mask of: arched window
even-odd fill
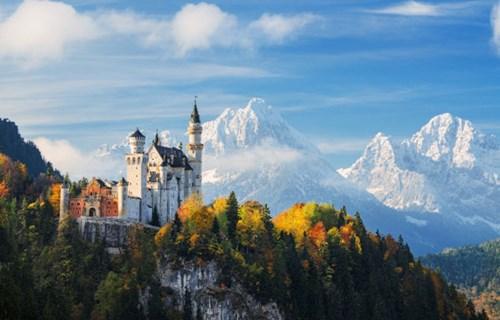
[[[136,161],[135,163],[135,158],[132,158],[132,164],[135,165]]]

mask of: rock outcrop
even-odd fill
[[[163,263],[159,268],[159,274],[161,285],[169,294],[166,303],[171,307],[182,308],[185,302],[187,292],[189,292],[194,318],[196,314],[200,314],[204,320],[231,320],[254,319],[265,319],[280,320],[284,318],[280,312],[276,303],[268,303],[263,305],[248,293],[237,281],[233,281],[233,285],[229,288],[220,286],[218,282],[220,271],[215,262],[210,262],[202,265],[198,265],[192,262],[182,262],[182,268],[176,268],[174,263]]]

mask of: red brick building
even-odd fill
[[[70,214],[73,218],[77,218],[83,216],[114,217],[118,216],[117,186],[117,182],[105,182],[99,179],[92,179],[85,189],[81,193],[78,197],[70,198],[69,203],[69,210]]]

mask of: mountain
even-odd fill
[[[339,207],[346,206],[350,211],[360,211],[368,228],[396,235],[402,234],[417,254],[434,252],[448,246],[464,243],[456,235],[458,231],[452,228],[447,231],[438,232],[443,223],[438,222],[422,227],[420,218],[404,214],[381,203],[374,196],[343,177],[339,174],[308,139],[287,123],[280,113],[258,98],[252,98],[245,107],[225,110],[215,120],[204,123],[202,140],[205,146],[203,182],[204,199],[208,203],[221,196],[226,196],[233,190],[242,201],[257,200],[268,205],[274,216],[297,201],[302,202],[313,201],[331,203]]]
[[[279,113],[261,99],[253,97],[243,109],[227,109],[214,120],[203,124],[203,142],[205,146],[205,158],[203,179],[205,199],[210,200],[234,190],[242,200],[257,199],[268,204],[273,212],[279,212],[297,201],[307,201],[312,200],[354,204],[354,199],[365,199],[370,196],[342,178],[314,146],[300,133],[286,122]]]
[[[446,113],[434,117],[415,134],[397,144],[382,133],[378,133],[367,146],[363,154],[351,167],[338,170],[341,175],[373,195],[384,204],[399,211],[425,213],[418,216],[423,225],[434,219],[444,219],[447,225],[461,228],[464,234],[468,228],[475,228],[484,240],[494,238],[500,234],[500,181],[500,145],[494,136],[484,134],[474,128],[471,122]]]
[[[37,176],[41,173],[45,173],[49,167],[43,158],[40,152],[33,142],[24,140],[20,134],[17,125],[13,122],[7,119],[0,119],[0,152],[10,157],[12,160],[19,161],[27,165],[30,176]]]
[[[500,238],[495,240],[490,241],[474,246],[469,246],[456,249],[446,249],[442,253],[429,255],[421,258],[421,261],[426,265],[434,269],[438,269],[448,281],[454,284],[466,293],[468,297],[473,300],[478,310],[485,309],[491,319],[500,319]]]
[[[483,135],[472,129],[470,124],[462,120],[458,121],[452,134],[441,133],[434,123],[445,122],[447,116],[452,123],[456,119],[448,115],[442,115],[443,121],[435,121],[407,142],[396,144],[383,134],[378,134],[369,145],[360,159],[350,168],[337,171],[331,165],[308,139],[294,128],[274,109],[261,99],[253,97],[245,107],[225,109],[216,119],[204,123],[202,140],[205,146],[203,181],[204,198],[207,203],[234,190],[241,201],[256,200],[268,204],[274,216],[294,203],[312,201],[332,203],[338,207],[345,206],[352,211],[359,211],[369,229],[397,235],[402,234],[417,255],[440,251],[445,248],[481,242],[498,236],[496,217],[488,207],[495,208],[496,204],[492,204],[495,194],[482,188],[477,190],[479,183],[467,184],[477,172],[477,168],[470,169],[470,165],[486,167],[492,173],[496,162],[485,156],[472,159],[467,153],[486,154],[495,148],[494,139]],[[492,194],[476,195],[487,197],[489,202],[470,204],[466,213],[461,209],[462,203],[450,197],[443,199],[448,184],[452,182],[461,186],[453,188],[460,201],[468,202],[462,193],[472,197],[478,191]],[[104,146],[96,154],[107,159],[111,157],[120,163],[128,149],[124,143],[109,147]],[[472,133],[473,146],[467,149],[464,145],[467,139],[460,137],[460,148],[448,141],[462,131]],[[493,173],[479,180],[493,191],[497,189],[490,184],[497,178]],[[172,145],[171,136],[166,134],[165,144]],[[457,208],[453,212],[447,208]]]

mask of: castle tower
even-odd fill
[[[128,185],[127,181],[123,178],[118,182],[117,187],[118,208],[118,217],[121,218],[126,218],[127,216],[127,207],[126,205],[127,201],[128,189]]]
[[[148,157],[144,152],[145,140],[145,136],[137,129],[134,133],[129,136],[130,153],[126,155],[127,174],[128,190],[128,196],[143,199],[146,193],[146,181]]]
[[[62,221],[69,216],[69,203],[70,199],[69,192],[69,188],[68,183],[64,182],[61,187],[60,194],[60,205],[59,222],[63,222]]]
[[[202,127],[199,114],[198,112],[196,98],[195,100],[193,109],[189,123],[188,128],[189,143],[187,147],[187,151],[189,159],[190,164],[193,169],[193,183],[192,192],[201,193],[202,177],[201,178],[202,170],[202,158],[203,144],[201,143],[202,133]]]

